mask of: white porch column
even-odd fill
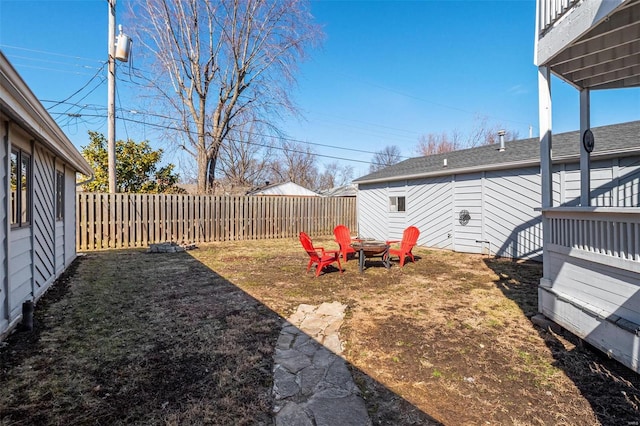
[[[542,195],[542,208],[553,207],[552,176],[552,135],[551,92],[551,76],[549,68],[542,66],[538,68],[539,104],[539,126],[541,173]]]
[[[581,192],[580,199],[580,205],[584,207],[590,206],[590,152],[586,150],[583,141],[584,136],[586,131],[590,129],[590,89],[582,89],[580,92],[580,165]]]
[[[553,207],[552,174],[552,139],[551,86],[551,77],[550,68],[541,65],[538,70],[539,106],[539,131],[540,145],[542,209]],[[543,211],[542,216],[543,252],[543,280],[547,279],[550,275],[550,268],[549,255],[546,249],[547,244],[551,239],[551,232],[548,219]],[[541,298],[539,302],[538,310],[542,312]]]

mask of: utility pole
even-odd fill
[[[115,135],[116,131],[115,124],[115,74],[116,70],[115,59],[115,12],[116,0],[108,0],[109,6],[108,50],[108,133],[107,137],[108,143],[108,169],[109,193],[116,193],[116,172]]]

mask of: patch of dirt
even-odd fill
[[[346,356],[375,425],[477,425],[498,424],[529,425],[633,425],[640,417],[640,377],[564,331],[558,334],[535,327],[529,319],[536,311],[541,265],[436,250],[416,249],[417,261],[400,268],[396,261],[388,271],[375,261],[360,275],[356,261],[343,262],[343,275],[333,266],[317,279],[305,271],[308,258],[296,240],[232,242],[206,245],[188,253],[150,254],[134,250],[93,253],[78,261],[36,306],[36,331],[12,334],[0,352],[0,425],[54,424],[271,424],[273,350],[282,323],[301,303],[314,304],[337,301],[349,306],[341,332]],[[329,250],[337,246],[330,238],[313,241]]]

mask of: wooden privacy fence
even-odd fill
[[[150,244],[170,241],[198,243],[220,241],[286,238],[297,237],[301,230],[311,235],[331,235],[336,224],[344,224],[355,231],[356,225],[356,200],[352,197],[225,196],[160,194],[111,194],[78,192],[76,217],[77,221],[76,246],[79,251],[125,248],[146,247]]]

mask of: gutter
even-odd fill
[[[77,182],[76,182],[75,186],[78,187],[89,183],[95,180],[95,174],[92,172],[89,178],[89,179],[83,181]]]
[[[78,171],[86,175],[93,175],[93,170],[46,110],[11,64],[0,50],[0,105],[0,109],[15,122],[24,127],[38,142],[69,163]]]

